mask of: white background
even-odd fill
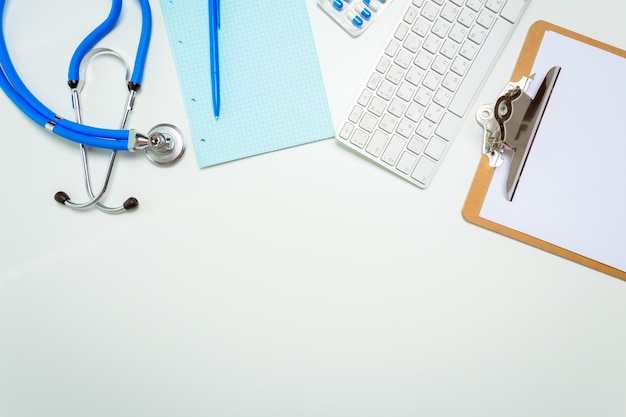
[[[64,190],[78,200],[84,199],[78,146],[49,135],[28,120],[2,95],[0,101],[3,149],[0,161],[0,417],[164,416],[626,416],[626,283],[465,222],[460,213],[480,157],[482,131],[470,115],[429,190],[420,190],[329,140],[201,170],[197,167],[191,143],[183,162],[172,168],[156,168],[141,155],[121,154],[107,202],[114,204],[134,194],[141,203],[138,211],[117,216],[69,210],[53,201],[54,192]],[[9,0],[4,18],[7,41],[19,72],[38,97],[57,112],[71,118],[66,70],[74,45],[108,13],[109,2]],[[364,35],[353,40],[311,0],[307,1],[334,124],[339,124],[407,1],[395,0]],[[475,104],[491,102],[507,82],[528,28],[541,18],[625,49],[623,25],[626,6],[616,0],[533,0]],[[143,131],[160,122],[173,123],[190,133],[158,1],[153,1],[154,31],[148,67],[130,124]],[[101,104],[86,99],[114,89],[116,62],[97,63],[86,93],[85,116],[90,124],[118,125],[123,98],[104,97]],[[138,33],[138,8],[134,2],[126,2],[120,27],[103,43],[132,58]],[[93,172],[102,172],[106,156],[93,157]],[[273,7],[265,1],[252,7]]]

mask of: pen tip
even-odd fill
[[[215,117],[216,122],[219,118],[219,116],[215,116]]]

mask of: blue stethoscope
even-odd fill
[[[122,150],[133,151],[144,150],[149,160],[158,165],[165,166],[175,164],[182,156],[185,149],[184,139],[180,131],[172,125],[166,124],[155,126],[147,135],[143,135],[132,129],[126,129],[126,122],[134,104],[135,96],[141,85],[151,35],[152,21],[150,6],[148,0],[138,0],[141,8],[142,20],[141,33],[131,77],[127,66],[127,84],[129,93],[121,123],[120,129],[108,129],[84,125],[82,119],[79,93],[82,86],[85,65],[96,56],[105,54],[114,56],[123,61],[120,55],[112,50],[104,48],[95,48],[96,44],[115,27],[121,13],[122,0],[113,0],[109,16],[81,42],[71,58],[68,74],[68,82],[72,95],[72,102],[76,118],[75,122],[60,117],[42,103],[30,92],[17,73],[8,53],[3,26],[5,0],[0,0],[0,86],[5,93],[22,112],[39,125],[57,135],[80,144],[84,171],[86,188],[89,195],[89,201],[82,203],[73,202],[65,192],[58,192],[55,196],[55,200],[69,207],[80,209],[95,206],[104,212],[117,213],[137,207],[138,203],[136,199],[131,197],[118,207],[108,207],[100,201],[105,195],[115,160],[116,152]],[[88,168],[86,147],[92,147],[112,150],[106,177],[103,185],[98,193],[93,192]]]

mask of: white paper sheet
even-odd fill
[[[538,238],[626,272],[626,59],[554,32],[546,32],[533,67],[537,80],[528,92],[532,96],[549,69],[556,65],[562,68],[512,202],[506,199],[506,181],[509,159],[496,171],[480,213],[481,217]]]

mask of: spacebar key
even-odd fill
[[[472,101],[487,74],[499,53],[499,52],[513,25],[502,19],[498,19],[494,25],[475,59],[472,63],[457,92],[449,106],[449,110],[460,117],[464,116],[465,112]]]

